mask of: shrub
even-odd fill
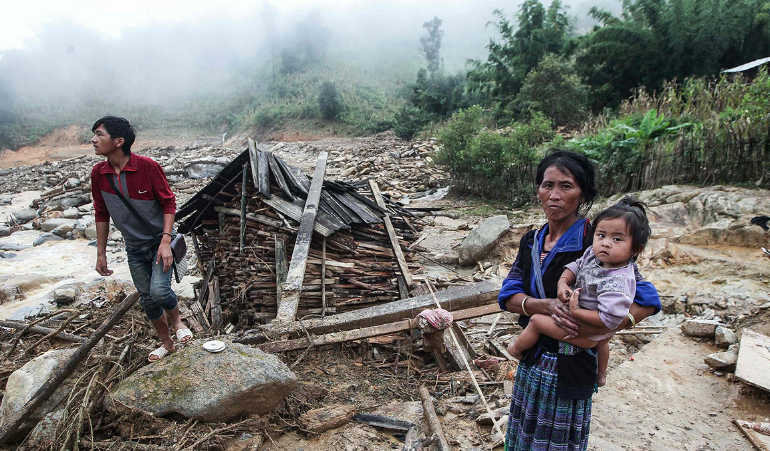
[[[529,72],[515,102],[516,109],[525,114],[533,111],[541,112],[551,119],[556,126],[575,124],[587,117],[588,88],[577,75],[573,66],[568,60],[553,54],[548,54],[542,59],[536,68]]]
[[[393,125],[393,130],[396,135],[402,139],[406,140],[410,140],[426,125],[430,122],[430,117],[414,106],[404,106],[396,113]]]
[[[337,119],[342,110],[342,105],[339,100],[339,94],[334,84],[327,81],[322,84],[318,98],[319,109],[323,118],[330,120]]]

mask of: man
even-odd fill
[[[180,318],[176,295],[171,288],[172,266],[173,258],[170,244],[175,233],[174,226],[176,207],[175,197],[160,165],[150,158],[132,154],[130,150],[135,138],[134,129],[124,117],[105,116],[94,123],[92,141],[96,155],[105,156],[106,160],[93,166],[91,176],[97,236],[97,254],[96,271],[103,276],[109,276],[114,272],[108,269],[106,250],[110,216],[124,237],[131,276],[140,297],[140,304],[158,333],[162,346],[151,352],[148,357],[149,362],[159,360],[175,350],[169,327],[169,320],[176,332],[176,336],[181,344],[192,339],[192,331],[185,327]],[[116,193],[116,188],[145,221],[137,217]]]

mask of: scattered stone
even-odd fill
[[[716,307],[723,310],[727,309],[728,305],[728,303],[726,300],[722,299],[718,300],[717,300],[715,304]]]
[[[476,264],[476,261],[483,260],[486,255],[492,248],[504,233],[508,231],[510,224],[506,215],[498,215],[485,220],[477,227],[469,233],[463,241],[459,249],[459,264],[464,265]]]
[[[81,183],[80,179],[75,177],[70,177],[65,183],[65,187],[71,189],[73,189],[81,185]]]
[[[80,219],[81,215],[80,211],[76,208],[69,208],[62,212],[62,216],[60,217],[67,219]]]
[[[57,425],[65,413],[64,409],[61,409],[47,414],[39,421],[30,434],[27,439],[26,444],[30,449],[44,449],[48,448],[55,438],[54,436]]]
[[[51,241],[60,241],[65,239],[61,237],[53,234],[54,233],[43,233],[45,234],[41,234],[33,243],[33,246],[38,246],[46,242]]]
[[[77,289],[74,287],[63,287],[53,291],[54,301],[58,306],[64,305],[68,305],[74,303],[77,297]]]
[[[11,228],[7,226],[3,225],[0,225],[0,237],[5,237],[11,235]]]
[[[31,399],[34,394],[53,374],[56,369],[67,361],[76,349],[60,349],[58,350],[51,350],[33,359],[11,374],[6,382],[5,393],[0,408],[0,424],[8,419],[11,414],[18,411]],[[33,428],[37,422],[54,409],[68,395],[75,378],[69,378],[29,416],[29,421],[21,426],[13,435],[17,438],[21,438]]]
[[[682,324],[681,328],[684,334],[693,337],[702,337],[713,338],[717,327],[721,325],[718,321],[712,320],[707,320],[695,319],[686,321]]]
[[[8,259],[17,257],[16,256],[16,254],[7,252],[0,252],[0,258]]]
[[[328,430],[337,428],[346,424],[352,419],[355,414],[355,405],[335,405],[311,410],[300,416],[299,420],[303,429],[316,433],[320,433]]]
[[[13,243],[0,243],[0,251],[20,251],[32,247],[29,245],[25,245]]]
[[[728,348],[729,346],[738,342],[738,338],[734,331],[728,328],[720,326],[716,328],[715,333],[715,345],[719,347]]]
[[[159,416],[176,413],[202,421],[229,421],[245,412],[266,413],[281,403],[293,390],[297,384],[296,377],[277,357],[245,345],[227,342],[225,350],[218,353],[210,353],[202,348],[200,341],[196,341],[173,354],[140,369],[119,384],[106,402],[109,408],[119,411],[125,406],[138,409]]]
[[[91,223],[85,228],[84,233],[86,238],[90,240],[95,240],[96,238],[96,227],[95,223]]]
[[[704,362],[712,368],[716,370],[721,370],[731,372],[735,370],[738,356],[733,352],[727,351],[725,352],[714,353],[704,357]]]
[[[20,223],[26,223],[38,217],[37,212],[32,209],[27,209],[25,210],[15,211],[11,213],[16,219]]]
[[[52,234],[65,239],[71,238],[74,229],[74,225],[68,224],[62,224],[51,231]]]
[[[71,219],[59,218],[54,218],[44,221],[40,226],[43,231],[47,232],[51,232],[61,226],[69,226],[70,230],[74,228],[76,221]]]

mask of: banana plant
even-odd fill
[[[619,144],[630,145],[641,144],[645,146],[666,136],[674,133],[678,130],[693,125],[689,122],[671,127],[669,127],[670,121],[666,119],[662,113],[659,115],[656,109],[651,109],[644,116],[638,128],[632,127],[626,124],[616,124],[616,128],[620,131],[624,133],[624,140]]]

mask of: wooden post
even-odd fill
[[[279,239],[277,235],[275,235],[275,250],[276,272],[276,289],[277,301],[276,305],[281,305],[282,301],[283,288],[283,284],[286,280],[288,268],[287,258],[285,244],[283,240]]]
[[[240,230],[239,253],[242,254],[245,247],[246,216],[246,206],[247,208],[246,196],[248,168],[248,164],[244,163],[243,168],[241,194],[240,226]]]
[[[138,293],[134,292],[125,299],[117,308],[100,326],[75,352],[69,359],[64,366],[57,368],[52,377],[45,382],[22,408],[5,419],[4,423],[0,431],[0,445],[4,444],[24,422],[59,386],[75,369],[80,361],[84,359],[90,351],[120,320],[139,298]]]
[[[323,237],[322,246],[322,251],[321,274],[321,284],[322,306],[322,311],[321,315],[326,317],[326,311],[327,307],[326,302],[326,288],[325,290],[326,280],[326,237]]]
[[[396,257],[401,274],[403,277],[407,287],[411,287],[413,283],[412,277],[407,265],[403,252],[401,248],[389,215],[386,213],[383,218],[394,253]],[[386,208],[384,201],[377,184],[372,178],[369,182],[372,193],[377,205],[384,209]]]
[[[327,152],[320,152],[298,230],[297,236],[286,280],[283,287],[284,296],[281,304],[279,305],[275,321],[279,324],[292,322],[295,318],[301,290],[317,212],[325,173],[327,158]]]
[[[421,386],[419,390],[423,406],[423,414],[426,422],[431,433],[435,434],[438,439],[438,447],[440,451],[451,451],[442,430],[441,424],[435,412],[432,398],[428,390],[425,386]]]

